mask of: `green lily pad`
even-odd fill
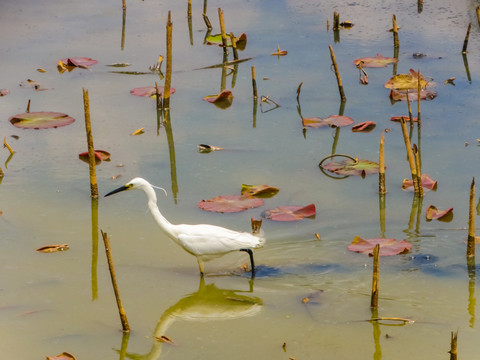
[[[231,213],[244,211],[248,209],[258,207],[263,205],[263,200],[255,198],[247,194],[245,195],[226,195],[218,196],[214,198],[200,201],[197,205],[203,210],[214,212],[227,213]]]
[[[376,68],[385,67],[389,64],[397,63],[399,59],[388,57],[383,57],[379,52],[376,57],[367,57],[361,58],[354,60],[354,65],[359,65],[360,63],[363,68]]]
[[[241,194],[247,193],[251,195],[251,196],[255,196],[265,198],[272,197],[278,193],[279,189],[276,187],[265,185],[252,185],[242,184]]]
[[[325,126],[336,127],[341,127],[350,125],[355,121],[351,118],[346,116],[336,115],[330,115],[329,117],[324,119],[317,117],[302,118],[302,123],[304,127],[310,127],[317,128]]]
[[[27,113],[19,114],[13,116],[8,119],[15,127],[27,129],[40,129],[55,128],[65,126],[73,123],[75,119],[66,114],[57,112],[31,112]]]
[[[216,35],[211,35],[207,36],[205,40],[207,45],[214,45],[223,46],[222,38],[222,34],[214,34]],[[247,42],[247,36],[245,33],[241,33],[239,37],[235,37],[236,47],[238,50],[242,51],[245,49]],[[231,38],[227,34],[227,46],[232,46]]]
[[[352,242],[348,247],[348,250],[365,254],[373,255],[373,250],[378,243],[380,246],[379,256],[391,256],[408,252],[411,248],[412,244],[404,240],[399,241],[395,239],[378,238],[368,239],[363,239],[357,235]]]
[[[389,80],[384,86],[389,89],[396,90],[405,90],[409,89],[416,90],[418,89],[418,82],[419,76],[418,72],[417,72],[412,69],[411,68],[409,74],[400,74],[396,75]],[[423,90],[428,86],[428,82],[425,80],[424,76],[420,74],[420,85]]]
[[[323,165],[319,165],[324,169],[342,176],[358,175],[363,176],[380,172],[379,171],[379,165],[376,163],[365,159],[355,160],[349,158],[341,161],[331,161]]]

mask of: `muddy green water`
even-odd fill
[[[248,43],[240,58],[253,57],[224,81],[235,97],[232,106],[225,111],[203,101],[201,97],[221,91],[222,69],[194,70],[222,62],[222,48],[203,45],[206,29],[202,16],[203,1],[192,1],[192,38],[189,33],[186,1],[128,1],[122,41],[122,1],[5,1],[0,2],[0,88],[10,89],[10,94],[0,99],[0,133],[17,151],[7,164],[8,149],[0,151],[0,164],[5,174],[0,186],[0,348],[1,358],[35,359],[68,351],[80,359],[367,359],[447,359],[451,331],[459,331],[458,353],[461,359],[476,359],[479,353],[477,315],[478,278],[467,272],[465,259],[468,192],[472,177],[478,177],[479,137],[479,31],[475,11],[477,1],[426,1],[420,14],[416,2],[287,0],[209,1],[207,15],[218,33],[218,6],[224,10],[227,31],[248,33]],[[161,234],[147,210],[145,195],[134,191],[91,202],[89,191],[88,166],[77,158],[86,148],[81,88],[88,88],[95,147],[111,152],[112,160],[96,167],[101,196],[138,175],[168,190],[168,198],[158,193],[160,209],[172,223],[211,223],[248,232],[250,217],[258,218],[263,210],[283,205],[317,205],[316,218],[288,224],[263,220],[267,244],[254,253],[260,271],[251,288],[248,276],[239,270],[248,257],[235,253],[207,263],[205,283],[201,283],[195,259]],[[423,171],[439,182],[437,192],[428,192],[420,204],[400,188],[403,179],[410,176],[400,126],[389,121],[390,117],[408,114],[404,101],[392,105],[383,84],[392,76],[392,67],[368,70],[369,86],[360,85],[353,59],[378,54],[393,56],[391,25],[392,13],[401,27],[398,73],[407,73],[411,67],[434,79],[438,98],[422,103],[421,151]],[[171,127],[158,126],[154,100],[129,95],[130,88],[164,83],[156,75],[119,75],[108,64],[128,61],[132,66],[121,70],[146,71],[165,50],[165,27],[168,9],[173,12],[173,87],[177,90],[171,100]],[[385,237],[408,240],[414,245],[410,254],[381,258],[379,316],[408,318],[416,322],[402,326],[375,326],[370,323],[371,258],[346,250],[356,235],[366,238]],[[376,161],[381,133],[386,127],[386,189],[384,230],[380,214],[376,175],[334,180],[322,174],[317,164],[333,151]],[[337,131],[328,128],[303,130],[296,103],[296,87],[303,82],[300,98],[303,116],[326,117],[339,111],[339,96],[327,45],[334,47],[347,98],[345,113],[357,122],[375,121],[378,127],[368,134],[352,133],[350,126]],[[242,183],[279,186],[280,192],[262,207],[231,215],[208,213],[197,208],[198,201],[220,195],[238,193]],[[78,121],[66,127],[39,131],[17,129],[8,122],[10,116],[24,112],[29,98],[32,111],[65,111]],[[128,339],[123,337],[99,229],[110,235],[119,289],[132,331]],[[87,56],[100,61],[89,69],[59,74],[55,66],[60,58]],[[253,116],[251,66],[255,66],[259,95],[269,96],[282,107],[272,110],[263,104]],[[431,203],[441,209],[454,207],[453,222],[425,221],[425,210]],[[340,32],[340,42],[335,42],[331,27],[334,10],[356,26]],[[43,245],[65,243],[71,247],[65,253],[41,254],[34,250]],[[460,51],[469,21],[473,23],[467,55],[468,74]],[[196,148],[202,143],[220,146],[227,150],[203,155]],[[50,90],[36,91],[17,85],[31,78]],[[155,336],[169,336],[176,345],[155,342]],[[279,46],[289,54],[280,58],[269,55]],[[140,127],[146,128],[142,136],[129,136]],[[428,55],[420,60],[411,57],[416,51]],[[442,82],[455,76],[455,87]]]

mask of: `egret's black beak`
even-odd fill
[[[122,186],[108,193],[103,197],[105,197],[115,194],[122,191],[128,190],[132,187],[130,187],[126,185],[125,185],[123,186]]]

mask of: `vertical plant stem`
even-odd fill
[[[193,45],[193,37],[192,18],[192,5],[191,0],[188,0],[187,11],[187,17],[189,32],[190,44]]]
[[[392,15],[392,23],[393,27],[392,28],[394,44],[394,48],[399,48],[398,28],[397,26],[396,17],[395,15],[394,15]]]
[[[382,133],[379,150],[379,192],[380,194],[384,194],[386,193],[385,180],[385,168],[384,147],[384,134],[386,133]]]
[[[406,92],[406,96],[408,111],[410,121],[410,125],[413,126],[413,116],[412,112],[411,105],[409,98],[409,91],[407,88]]]
[[[29,113],[30,111],[30,109],[31,99],[29,99],[27,104],[26,113]]]
[[[423,187],[421,181],[421,174],[420,161],[419,152],[417,147],[414,143],[413,148],[413,152],[415,159],[415,164],[417,176],[418,188],[418,195],[421,199],[422,198],[424,194],[423,191]]]
[[[255,66],[251,66],[252,81],[253,95],[254,99],[256,99],[258,98],[257,91],[256,79],[255,70]]]
[[[471,23],[469,23],[467,30],[467,32],[464,41],[462,50],[462,54],[466,54],[467,52],[467,48],[470,34],[471,28]]]
[[[168,110],[170,107],[170,90],[171,86],[172,66],[172,31],[173,25],[171,21],[171,10],[168,13],[168,18],[166,28],[166,39],[167,47],[166,62],[167,60],[166,67],[165,82],[163,98],[163,105],[162,103],[163,108]]]
[[[92,291],[92,300],[96,300],[98,297],[98,278],[97,274],[98,254],[98,242],[99,238],[98,233],[98,198],[91,198],[91,220],[92,224],[91,228],[92,232],[92,256],[91,269]]]
[[[379,281],[379,254],[380,246],[381,245],[377,244],[374,249],[373,254],[373,273],[372,282],[371,303],[371,308],[373,309],[377,309],[378,307],[378,303]]]
[[[110,241],[107,234],[101,230],[101,233],[103,238],[107,259],[113,287],[118,308],[123,330],[123,332],[129,332],[130,328],[128,322],[125,311],[122,304],[116,280],[115,270],[114,268],[113,259],[111,253]]]
[[[449,350],[450,356],[450,360],[457,360],[457,341],[458,331],[454,332],[452,330],[451,334],[450,351]]]
[[[126,0],[122,0],[122,9],[125,10],[126,10]]]
[[[417,11],[419,14],[422,13],[423,9],[423,0],[417,0]]]
[[[4,177],[4,173],[1,167],[0,168],[0,179]]]
[[[400,121],[405,144],[407,153],[407,158],[410,166],[414,188],[414,190],[415,194],[419,194],[418,183],[418,179],[415,162],[411,144],[405,120],[402,116]]]
[[[228,54],[227,42],[227,38],[225,28],[224,18],[224,14],[220,7],[218,10],[219,20],[222,38],[222,42],[224,53],[224,54]]]
[[[480,25],[480,6],[477,6],[476,9],[477,19],[479,27]]]
[[[234,35],[231,31],[229,35],[229,36],[231,40],[232,45],[233,53],[234,60],[238,60],[238,53],[236,45],[236,40]]]
[[[421,125],[421,74],[419,69],[417,73],[418,74],[417,85],[417,93],[418,98],[417,100],[418,106],[417,117],[417,126],[420,127]]]
[[[340,28],[340,20],[339,13],[335,11],[333,17],[333,30],[339,30]]]
[[[15,152],[7,142],[6,139],[6,137],[4,137],[4,147],[6,147],[9,151],[12,156]]]
[[[467,248],[467,258],[474,258],[475,254],[475,182],[474,177],[470,186],[469,209],[468,231]]]
[[[98,198],[98,189],[96,175],[96,169],[93,139],[90,117],[89,103],[89,99],[88,90],[83,89],[83,94],[84,110],[86,131],[87,141],[88,146],[89,164],[90,185],[91,193],[91,198]]]
[[[331,58],[335,73],[337,81],[339,92],[341,99],[342,102],[346,102],[346,100],[347,100],[345,95],[341,78],[339,72],[335,56],[333,49],[331,45],[329,45],[330,55],[331,53]]]
[[[122,0],[123,4],[122,15],[122,25],[121,44],[121,48],[122,52],[124,50],[125,40],[125,35],[126,17],[126,5],[125,0]]]

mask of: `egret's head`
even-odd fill
[[[165,190],[165,189],[150,184],[149,182],[142,178],[134,178],[124,185],[106,194],[105,197],[112,195],[116,193],[128,190],[136,189],[143,190],[154,188],[160,189],[164,191],[166,195],[167,194]]]

